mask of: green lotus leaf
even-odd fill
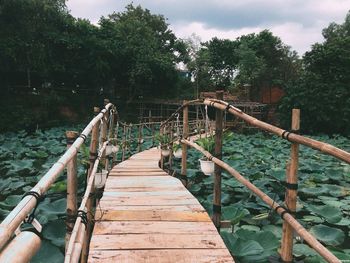
[[[65,240],[64,240],[66,229],[65,223],[64,221],[59,219],[48,223],[45,226],[43,229],[43,237],[49,240],[55,245],[60,247],[64,246]]]
[[[48,241],[47,240],[43,240],[43,242],[37,254],[31,259],[31,263],[48,263],[46,262],[55,263],[60,263],[64,262],[64,256],[58,247],[57,247],[53,245]]]
[[[308,204],[307,208],[309,211],[315,214],[324,218],[325,218],[326,221],[330,223],[335,223],[339,222],[342,218],[342,213],[340,209],[336,207],[328,205],[321,206],[309,205]]]
[[[318,255],[316,251],[315,253],[315,250],[309,247],[308,245],[304,244],[295,244],[293,247],[293,255],[297,256],[298,257],[303,256],[301,255],[308,256],[313,256]]]
[[[319,223],[323,223],[324,221],[325,220],[320,217],[309,215],[305,215],[302,219],[303,221],[308,222]]]
[[[326,226],[327,225],[319,224],[321,225],[316,225],[312,227],[311,226],[310,233],[312,234],[319,240],[326,244],[327,245],[335,246],[340,245],[344,242],[345,235],[343,231],[339,229]]]
[[[253,240],[247,240],[239,239],[231,234],[227,232],[226,232],[221,233],[221,234],[226,244],[235,257],[241,257],[260,254],[264,252],[264,250],[262,246],[257,242]]]
[[[230,205],[232,206],[223,207],[222,210],[223,219],[232,221],[231,222],[231,224],[235,224],[237,223],[243,218],[250,214],[249,211],[242,206]]]

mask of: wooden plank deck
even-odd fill
[[[234,262],[229,252],[208,215],[196,198],[191,195],[179,180],[166,174],[158,165],[160,157],[160,150],[152,149],[137,154],[114,167],[111,171],[107,180],[104,193],[95,217],[96,221],[90,245],[89,262],[123,262],[132,263],[136,262],[161,263],[180,262],[207,263],[212,262],[223,263]]]

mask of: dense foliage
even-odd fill
[[[66,8],[64,0],[5,0],[0,2],[0,87],[2,91],[17,85],[25,86],[29,92],[33,88],[44,87],[49,90],[56,89],[68,89],[76,93],[87,90],[94,91],[103,91],[132,100],[135,96],[161,96],[172,95],[165,92],[173,89],[179,78],[175,67],[176,63],[187,60],[185,45],[170,31],[163,16],[151,14],[149,10],[128,5],[124,12],[114,13],[106,17],[102,17],[97,27],[87,20],[77,19],[71,16]]]
[[[347,14],[344,24],[339,24],[333,23],[323,30],[324,42],[313,45],[312,50],[306,53],[303,59],[303,69],[300,79],[289,84],[285,90],[286,94],[282,102],[281,110],[284,114],[284,119],[289,121],[288,115],[292,107],[300,108],[302,113],[302,126],[305,131],[312,132],[341,133],[348,135],[350,131],[350,13]]]
[[[222,39],[214,38],[207,42],[203,43],[201,48],[198,52],[196,59],[190,66],[201,86],[214,88],[219,87],[227,89],[232,89],[235,87],[242,87],[243,84],[248,84],[256,88],[275,86],[282,87],[288,81],[296,78],[299,70],[299,61],[295,52],[290,50],[290,47],[283,44],[280,38],[275,36],[269,30],[265,30],[257,34],[250,34],[242,36],[234,40]]]

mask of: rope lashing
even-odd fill
[[[29,191],[23,195],[22,199],[26,197],[27,196],[33,196],[36,200],[36,204],[34,208],[31,213],[27,217],[24,221],[25,223],[29,223],[29,224],[33,223],[33,222],[35,218],[35,213],[38,206],[40,202],[41,202],[45,199],[45,195],[42,195],[34,191]]]
[[[289,140],[287,141],[291,141],[289,139],[290,134],[298,134],[298,135],[300,134],[300,130],[291,130],[287,131],[289,130],[284,130],[282,133],[281,137],[284,139]]]
[[[77,217],[80,217],[81,218],[81,222],[85,225],[86,228],[88,223],[87,212],[83,210],[78,210],[77,213]]]

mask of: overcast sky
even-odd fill
[[[193,32],[200,37],[203,42],[214,37],[234,39],[241,35],[268,29],[281,38],[284,43],[289,45],[301,55],[310,48],[312,44],[323,40],[321,31],[332,22],[343,23],[350,6],[350,0],[215,0],[134,0],[133,4],[149,9],[152,13],[164,15],[177,37],[188,38]],[[125,10],[125,6],[132,2],[121,0],[68,0],[67,5],[73,16],[87,19],[96,24],[101,16],[106,16],[114,11],[119,12]]]

